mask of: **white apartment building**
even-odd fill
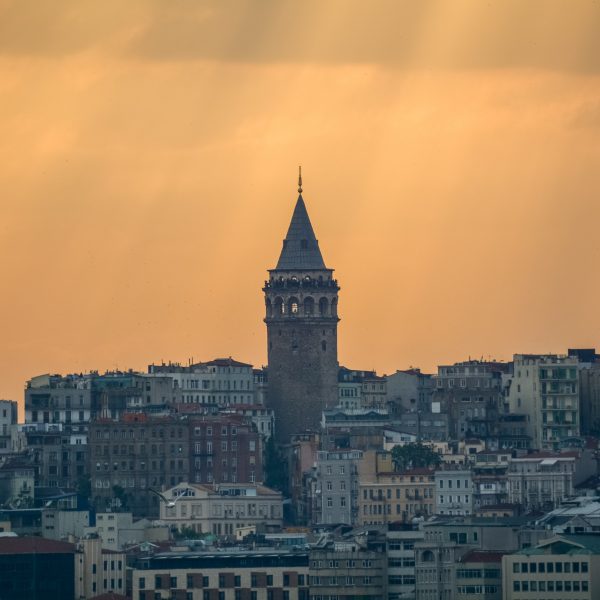
[[[508,379],[510,383],[507,398],[509,413],[527,414],[527,433],[531,436],[533,447],[540,449],[558,449],[560,441],[566,438],[578,436],[580,432],[578,358],[562,355],[537,355],[515,354],[514,359],[514,374]]]
[[[513,458],[510,462],[508,470],[508,503],[522,505],[525,511],[540,510],[550,510],[558,505],[569,496],[573,495],[573,489],[577,457],[576,453],[569,452],[560,454],[542,453],[532,454],[517,458]]]
[[[266,529],[277,530],[282,526],[283,506],[281,493],[261,485],[237,484],[223,484],[212,487],[199,484],[181,483],[163,493],[168,502],[160,501],[160,518],[163,523],[180,529],[191,528],[198,532],[235,536],[237,529],[262,524]],[[172,501],[175,506],[168,506]]]
[[[435,486],[436,514],[443,515],[471,515],[473,512],[473,484],[471,470],[444,470],[435,472]]]
[[[240,362],[228,357],[186,366],[178,363],[172,363],[148,366],[148,374],[155,376],[167,376],[172,378],[174,387],[180,391],[183,403],[225,406],[243,404],[251,405],[256,403],[254,388],[255,376],[252,365]]]

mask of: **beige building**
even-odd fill
[[[581,535],[571,536],[561,535],[543,541],[532,547],[523,549],[516,553],[504,556],[502,561],[503,579],[503,600],[536,600],[542,598],[556,598],[562,600],[592,600],[600,597],[600,537],[591,535]]]
[[[99,595],[111,592],[117,594],[125,595],[126,585],[125,573],[126,569],[126,555],[123,553],[110,551],[102,548],[102,542],[99,536],[89,536],[82,538],[77,544],[77,549],[75,555],[75,600],[87,600]]]
[[[418,516],[427,516],[434,513],[435,484],[433,471],[426,469],[414,469],[409,471],[394,473],[382,473],[377,476],[375,482],[363,481],[359,482],[359,525],[365,525],[382,524],[399,521],[407,522]]]
[[[167,502],[160,501],[160,518],[162,522],[177,529],[190,528],[197,532],[235,536],[238,529],[260,524],[268,530],[277,530],[281,527],[283,514],[282,495],[278,492],[262,485],[242,484],[223,484],[212,487],[199,484],[182,483],[162,493]],[[172,501],[174,506],[168,506]]]

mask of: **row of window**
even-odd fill
[[[404,488],[404,497],[407,499],[419,499],[422,494],[422,498],[433,498],[433,487],[427,487],[423,486],[418,488]],[[375,490],[371,489],[363,489],[363,500],[383,500],[384,498],[391,499],[394,494],[391,488]],[[397,487],[395,491],[395,499],[402,499],[402,488]]]
[[[311,568],[315,569],[319,568],[340,568],[340,560],[329,560],[327,566],[323,564],[327,561],[319,560],[313,560]],[[345,561],[346,568],[356,568],[358,563],[359,565],[362,564],[362,568],[372,568],[372,561],[367,559],[361,560],[363,562],[349,559]]]
[[[329,576],[324,577],[318,576],[310,576],[310,586],[346,586],[369,585],[375,584],[371,576],[359,576],[361,577],[347,576],[343,577]]]
[[[587,562],[571,561],[555,561],[553,562],[517,562],[513,563],[513,573],[584,573],[588,573],[589,563]]]
[[[513,591],[520,592],[546,592],[544,591],[553,592],[578,592],[580,591],[585,592],[589,591],[589,583],[586,581],[564,581],[560,580],[552,581],[539,581],[531,580],[529,581],[513,581]]]

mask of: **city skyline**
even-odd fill
[[[0,397],[22,401],[24,381],[40,373],[144,367],[152,362],[231,356],[256,365],[267,364],[261,288],[267,268],[273,268],[294,205],[297,164],[303,164],[304,196],[321,246],[343,285],[338,354],[342,365],[385,373],[413,365],[431,373],[436,365],[481,356],[509,360],[515,352],[564,352],[569,347],[596,347],[599,329],[596,227],[600,181],[597,172],[600,76],[598,43],[591,24],[597,22],[598,4],[574,3],[568,17],[552,3],[540,22],[534,10],[511,2],[476,8],[459,2],[456,11],[385,4],[385,10],[340,12],[339,6],[283,4],[277,15],[254,15],[243,2],[236,18],[196,2],[168,15],[169,28],[158,27],[165,15],[157,3],[132,3],[116,23],[109,18],[118,5],[72,7],[65,4],[6,5],[0,53],[3,140],[0,144],[3,221],[0,225],[2,345],[0,351]],[[232,34],[231,40],[192,36],[187,21],[207,33],[216,22]],[[419,23],[419,36],[399,36],[385,21]],[[351,43],[345,34],[361,24],[366,36]],[[534,45],[527,38],[532,21],[539,25]],[[171,32],[178,31],[183,44],[175,44]],[[310,22],[310,43],[303,42]],[[389,45],[402,37],[396,52]]]

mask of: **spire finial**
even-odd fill
[[[299,170],[298,187],[298,191],[301,195],[302,191],[302,179],[301,166],[299,166]]]

